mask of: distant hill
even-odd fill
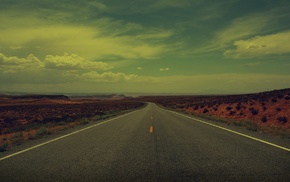
[[[64,95],[9,95],[1,94],[0,97],[2,97],[3,99],[3,97],[11,99],[46,99],[61,100],[70,100],[69,97],[68,97]]]
[[[69,96],[70,99],[75,100],[117,100],[127,98],[125,95],[121,94],[120,95],[116,94],[99,94],[95,95],[91,95],[75,96]]]

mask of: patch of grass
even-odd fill
[[[56,123],[60,126],[68,124],[67,123],[63,121]],[[69,121],[68,120],[68,122],[69,122]]]
[[[258,124],[252,121],[247,120],[243,122],[245,124],[243,124],[248,130],[253,131],[258,131],[259,127]]]
[[[238,121],[234,121],[233,124],[236,126],[243,126],[243,123]]]
[[[23,133],[21,132],[16,132],[18,133],[14,133],[14,134],[10,140],[11,144],[14,145],[20,145],[24,140]]]
[[[6,151],[8,147],[8,143],[3,143],[5,144],[0,145],[0,152],[2,152]]]
[[[28,135],[28,140],[32,140],[36,139],[36,136],[30,133]]]
[[[43,126],[37,130],[36,134],[37,136],[41,136],[49,134],[50,134],[52,133],[48,131],[46,127]]]
[[[87,118],[83,118],[82,120],[81,118],[80,124],[85,125],[89,123],[89,120]]]

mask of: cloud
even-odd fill
[[[249,39],[253,37],[259,36],[263,36],[279,30],[287,28],[286,26],[282,26],[287,22],[288,22],[289,12],[283,8],[279,7],[275,7],[269,10],[257,13],[251,13],[241,17],[236,18],[230,22],[230,24],[214,32],[211,41],[205,45],[200,47],[201,48],[196,49],[196,52],[200,52],[202,53],[206,52],[219,51],[223,51],[227,49],[233,45],[237,41],[245,39]]]
[[[117,14],[145,14],[157,12],[164,9],[171,9],[173,8],[178,9],[182,9],[187,8],[193,3],[189,0],[139,0],[137,1],[115,1],[110,4],[110,11]],[[123,5],[126,4],[125,6]]]
[[[229,57],[238,58],[251,58],[264,56],[271,55],[277,55],[286,54],[290,53],[290,31],[286,31],[288,32],[283,32],[270,35],[261,36],[257,36],[251,39],[235,41],[234,43],[235,49],[229,49],[224,52],[224,55]]]
[[[175,33],[169,30],[144,27],[140,24],[107,18],[90,19],[88,23],[80,25],[69,23],[66,17],[62,18],[51,16],[44,19],[41,13],[26,13],[25,15],[21,16],[13,11],[5,11],[0,14],[2,17],[0,25],[0,37],[1,47],[8,49],[10,48],[19,49],[25,47],[25,49],[21,49],[22,53],[37,52],[38,56],[53,55],[60,55],[66,52],[73,53],[89,59],[102,59],[103,57],[114,56],[121,57],[124,59],[134,59],[138,58],[145,59],[150,59],[158,57],[168,51],[170,46],[162,41],[167,39]],[[42,49],[37,49],[36,47],[40,47]]]
[[[132,74],[127,75],[123,73],[121,73],[105,72],[100,74],[94,71],[90,71],[92,72],[85,73],[80,76],[80,80],[91,82],[118,82],[122,81],[131,82],[145,82],[152,81],[152,77],[142,76],[140,76]]]
[[[67,54],[67,53],[62,56],[60,56],[46,55],[44,61],[40,61],[39,58],[31,54],[25,58],[19,58],[15,56],[5,56],[4,54],[0,53],[0,70],[3,70],[3,72],[15,72],[23,70],[39,69],[37,70],[45,69],[68,70],[105,70],[113,68],[109,64],[102,62],[89,61],[75,54]]]
[[[160,71],[167,71],[171,70],[167,67],[168,68],[160,68]]]
[[[67,53],[62,56],[57,56],[47,55],[44,61],[45,66],[46,68],[59,69],[68,69],[73,70],[88,69],[90,70],[101,69],[103,70],[111,68],[108,64],[103,62],[99,62],[89,61],[75,54],[68,55]]]
[[[155,9],[172,8],[185,8],[190,6],[191,4],[192,3],[188,0],[159,0],[155,1],[155,2],[152,7]]]
[[[108,6],[107,8],[106,4],[99,2],[87,2],[89,5],[94,7],[98,10],[104,12],[108,10]]]
[[[142,70],[144,68],[140,67],[137,67],[137,70]]]
[[[19,58],[15,56],[11,56],[11,57],[3,55],[5,54],[0,53],[0,70],[2,70],[4,72],[15,72],[20,70],[29,69],[37,69],[43,67],[43,65],[41,61],[36,57],[32,54],[31,54],[25,58]]]

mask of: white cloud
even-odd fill
[[[94,71],[90,71],[92,72],[85,73],[80,76],[80,80],[91,82],[117,82],[121,81],[134,82],[145,82],[152,81],[153,78],[152,77],[140,76],[132,74],[128,75],[121,73],[105,72],[100,74]]]
[[[137,67],[137,70],[142,70],[144,68],[140,67]]]
[[[171,70],[167,67],[168,68],[160,68],[160,71],[167,71]]]
[[[31,54],[25,58],[21,58],[14,56],[5,56],[4,54],[0,53],[0,70],[4,70],[1,72],[17,72],[15,71],[34,69],[34,70],[47,69],[73,70],[106,70],[112,68],[111,66],[106,63],[102,62],[89,61],[75,54],[64,54],[63,56],[59,56],[47,55],[44,60],[45,61],[40,61],[39,58]]]
[[[235,19],[227,26],[215,32],[211,41],[205,45],[200,47],[201,48],[196,49],[196,52],[200,52],[223,51],[227,49],[233,45],[237,41],[247,39],[264,34],[277,31],[281,27],[281,23],[279,27],[276,22],[288,21],[289,13],[285,13],[285,10],[281,11],[281,7],[279,8],[274,8],[265,12],[248,14],[248,15]]]
[[[101,62],[96,62],[87,60],[75,54],[68,55],[67,53],[62,56],[58,56],[47,55],[44,61],[45,66],[46,68],[61,69],[78,69],[76,70],[83,69],[87,69],[91,70],[98,69],[109,69],[110,67],[107,63]]]
[[[25,58],[19,58],[15,56],[11,56],[11,57],[3,55],[5,54],[0,53],[0,70],[3,70],[3,72],[15,72],[19,70],[21,70],[33,68],[33,69],[43,67],[43,65],[41,61],[36,57],[32,54],[31,54]]]
[[[290,31],[286,32],[284,32],[270,35],[262,36],[257,36],[251,39],[235,41],[234,44],[236,47],[236,49],[230,49],[225,51],[223,55],[236,58],[248,58],[259,57],[272,54],[274,55],[285,54],[290,53]]]

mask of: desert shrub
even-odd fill
[[[290,100],[290,96],[285,96],[285,100]]]
[[[83,125],[85,125],[89,123],[88,119],[86,118],[82,118],[84,119],[81,119],[80,123]]]
[[[46,127],[42,127],[38,129],[36,133],[37,136],[42,136],[47,134],[51,134],[50,133],[47,129]]]
[[[252,107],[248,109],[251,111],[252,115],[254,115],[258,114],[258,110],[257,110]]]
[[[287,121],[287,117],[283,116],[284,117],[278,117],[277,120],[282,123],[286,123]]]
[[[203,113],[208,113],[209,111],[209,110],[205,108],[203,111]]]
[[[231,116],[235,114],[237,112],[233,111],[230,111],[230,114]]]
[[[213,110],[216,111],[219,109],[215,107],[214,106]]]
[[[74,119],[70,117],[65,120],[68,122],[73,122],[74,120]]]
[[[236,108],[236,110],[240,110],[241,109],[241,105],[237,105]]]
[[[3,143],[5,144],[0,145],[0,152],[2,152],[6,151],[7,147],[8,147],[8,143]]]
[[[279,112],[283,109],[280,108],[276,108],[276,111]]]
[[[277,102],[277,99],[276,98],[272,98],[271,101],[273,102]]]
[[[36,136],[30,133],[28,135],[28,140],[32,140],[36,139]]]
[[[233,108],[229,106],[225,108],[227,109],[226,110],[228,111],[232,109]]]
[[[235,121],[232,123],[236,126],[242,126],[243,125],[242,122],[236,121]]]
[[[278,97],[278,99],[282,99],[284,96],[280,94],[276,97]]]
[[[14,134],[10,140],[12,145],[19,145],[23,142],[24,138],[23,137],[23,133],[21,132],[16,132],[18,133],[14,133]]]
[[[261,119],[261,120],[263,123],[267,122],[267,117],[265,116],[264,115]]]
[[[263,109],[265,112],[267,109],[267,107],[264,106]]]
[[[194,110],[196,110],[200,107],[198,105],[195,105]]]
[[[257,131],[259,128],[258,124],[252,121],[248,121],[248,120],[244,122],[244,125],[248,130],[253,131]]]
[[[203,108],[206,106],[202,105],[199,107]]]
[[[63,121],[62,121],[57,124],[60,126],[68,124],[67,123]]]

